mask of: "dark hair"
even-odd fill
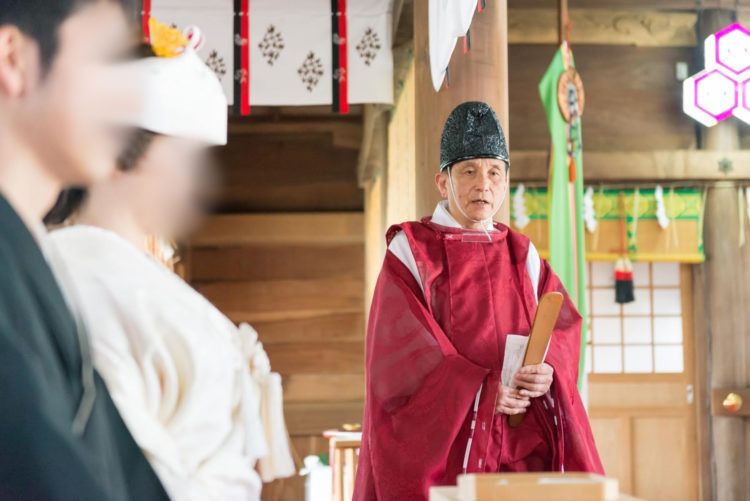
[[[61,225],[77,211],[84,203],[88,193],[87,189],[79,187],[71,187],[63,190],[52,208],[43,219],[44,224],[48,226]],[[125,172],[132,170],[144,156],[149,146],[157,134],[144,129],[135,129],[132,134],[125,148],[117,158],[116,163],[118,170]]]
[[[43,71],[47,70],[51,65],[57,50],[59,30],[61,25],[81,6],[103,0],[0,0],[0,25],[11,25],[15,26],[26,35],[34,39],[39,46],[41,67]],[[126,13],[135,14],[137,0],[105,0],[120,4]]]

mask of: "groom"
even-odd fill
[[[136,9],[125,0],[0,0],[0,500],[68,500],[87,501],[168,500],[160,483],[122,421],[100,377],[92,369],[86,335],[71,313],[46,260],[42,219],[64,185],[86,185],[108,175],[121,143],[107,118],[128,100],[104,79],[113,66],[108,63],[129,50],[130,30],[125,13]]]

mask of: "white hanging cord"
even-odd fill
[[[512,204],[513,210],[513,223],[517,228],[522,229],[526,227],[530,223],[530,219],[526,211],[525,196],[525,187],[523,183],[518,185],[518,186],[513,196],[513,200]]]
[[[583,216],[586,228],[589,233],[593,233],[596,231],[598,222],[597,222],[594,204],[594,189],[590,186],[586,189],[583,201]]]
[[[655,189],[654,194],[656,202],[656,215],[659,226],[663,229],[666,229],[669,225],[670,221],[667,215],[666,210],[664,199],[663,189],[661,185],[657,185]]]

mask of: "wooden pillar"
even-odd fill
[[[710,495],[716,501],[750,501],[750,421],[737,417],[710,416],[706,403],[710,388],[744,386],[750,385],[750,344],[747,340],[750,333],[750,243],[740,247],[740,214],[737,185],[732,182],[719,182],[708,189],[705,213],[704,234],[705,263],[696,267],[694,278],[696,329],[704,329],[696,338],[704,342],[696,345],[697,374],[705,377],[704,381],[698,381],[700,392],[698,423],[701,428],[699,435],[704,435],[703,448],[709,447],[702,462],[703,501]],[[727,151],[739,149],[739,133],[737,120],[730,118],[711,128],[701,128],[701,144],[704,149]],[[701,18],[701,39],[729,24],[733,21],[730,11],[705,10]],[[711,485],[705,485],[705,478],[711,470]]]
[[[434,181],[435,174],[439,169],[439,150],[442,128],[447,117],[454,107],[463,102],[472,100],[485,101],[494,108],[507,136],[509,133],[507,31],[507,0],[494,0],[486,2],[486,8],[481,12],[475,12],[471,25],[471,50],[464,54],[459,40],[449,65],[451,78],[450,88],[443,86],[439,92],[434,91],[430,74],[428,35],[428,0],[414,0],[415,86],[416,90],[415,115],[416,184],[415,191],[417,213],[419,217],[431,214],[440,197]],[[496,219],[507,223],[509,219],[509,196],[506,200]],[[511,146],[510,155],[512,163],[513,153]]]

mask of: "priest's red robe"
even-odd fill
[[[429,486],[454,484],[459,473],[511,471],[578,471],[604,473],[577,388],[581,317],[548,262],[542,261],[537,295],[557,290],[565,295],[563,307],[554,330],[546,360],[554,369],[554,381],[547,395],[534,399],[520,428],[509,428],[507,415],[494,414],[507,334],[528,335],[536,309],[535,289],[526,270],[529,239],[499,223],[491,234],[438,226],[427,219],[392,227],[387,234],[388,243],[400,230],[406,234],[423,286],[391,251],[387,252],[372,302],[367,337],[366,367],[367,393],[354,500],[427,500]]]

